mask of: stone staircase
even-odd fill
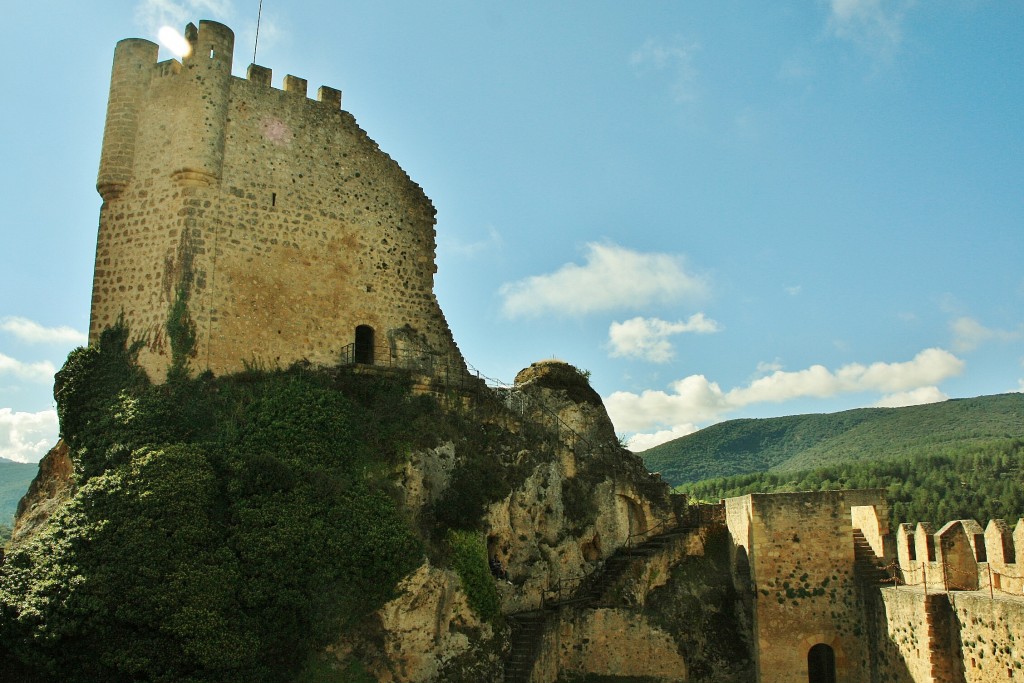
[[[532,612],[525,612],[509,616],[511,632],[510,652],[504,666],[504,683],[529,683],[530,678],[542,643],[545,628],[550,612],[543,610]]]
[[[616,603],[613,590],[631,566],[646,562],[648,558],[662,551],[675,542],[689,534],[693,530],[677,528],[647,539],[635,547],[623,547],[607,559],[603,567],[578,592],[567,599],[546,604],[545,609],[508,615],[511,628],[510,649],[504,670],[504,683],[528,683],[540,651],[547,622],[559,607],[571,605],[586,608],[611,607]]]
[[[606,560],[603,569],[585,589],[582,594],[590,607],[614,607],[615,599],[611,591],[630,568],[643,563],[650,557],[659,553],[679,539],[687,535],[689,531],[675,529],[649,538],[637,546],[621,548]]]
[[[860,579],[863,583],[875,585],[888,582],[890,577],[884,568],[860,529],[854,528],[853,532],[855,557],[854,568],[854,575]]]

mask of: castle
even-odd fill
[[[173,368],[227,374],[252,365],[277,367],[300,361],[329,365],[345,362],[467,369],[433,292],[435,246],[434,209],[422,190],[341,109],[341,92],[325,85],[311,101],[305,80],[288,74],[280,91],[271,86],[271,70],[250,64],[245,80],[232,76],[233,33],[220,23],[204,21],[185,30],[192,52],[181,60],[157,61],[158,45],[142,39],[122,40],[116,47],[97,188],[102,198],[90,324],[90,343],[120,319],[143,344],[138,361],[155,381]],[[627,596],[630,603],[562,608],[538,629],[539,644],[521,680],[554,681],[565,673],[643,677],[647,680],[693,680],[677,637],[640,611],[651,595],[684,590],[678,569],[703,553],[707,535],[718,531],[728,542],[727,580],[736,599],[708,609],[741,614],[733,640],[747,641],[758,683],[989,682],[1024,679],[1024,579],[1017,558],[1024,555],[1024,524],[952,522],[940,530],[902,525],[891,535],[884,497],[878,490],[742,496],[709,508],[698,526],[688,528],[634,482],[600,480],[587,494],[607,496],[587,538],[576,542],[555,517],[586,456],[573,444],[559,449],[560,460],[489,513],[505,525],[490,535],[518,584],[503,594],[505,613],[542,610],[555,570],[539,570],[542,546],[552,567],[565,574],[603,562],[606,576],[613,556],[632,542],[649,542],[666,531],[677,535],[664,551],[631,557],[630,571],[601,595]],[[396,624],[418,604],[437,633],[424,638],[423,652],[435,655],[440,643],[462,637],[463,616],[447,618],[456,590],[429,562],[420,573],[422,593],[409,589],[390,612]],[[452,461],[438,448],[438,465],[408,473],[436,496],[451,473]],[[394,657],[417,653],[417,629],[395,629]],[[410,666],[408,680],[430,680],[427,665]]]
[[[271,86],[272,70],[252,64],[245,79],[231,76],[234,33],[221,23],[202,21],[185,29],[191,52],[181,60],[158,61],[158,44],[142,39],[120,40],[115,50],[97,190],[102,197],[91,308],[90,343],[95,344],[103,330],[123,319],[134,337],[145,341],[138,362],[157,381],[174,364],[196,372],[231,373],[249,366],[282,367],[300,361],[333,366],[340,361],[385,364],[444,365],[464,372],[465,366],[433,292],[435,265],[434,207],[422,190],[341,108],[341,91],[320,86],[316,100],[307,99],[307,81],[287,74],[281,91]]]

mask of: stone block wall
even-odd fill
[[[854,574],[853,507],[873,507],[873,516],[860,511],[862,518],[872,518],[877,529],[888,529],[887,510],[880,490],[806,493],[756,494],[726,500],[726,519],[735,550],[734,561],[747,561],[754,594],[754,643],[759,683],[769,683],[808,679],[808,654],[815,645],[826,645],[834,656],[836,680],[845,683],[868,682],[870,674],[867,626],[860,593]]]
[[[304,359],[317,364],[337,364],[343,348],[353,344],[359,325],[373,330],[376,363],[419,353],[464,372],[465,366],[433,292],[435,247],[434,208],[424,192],[340,107],[340,91],[321,87],[318,101],[307,99],[304,79],[287,76],[284,91],[270,87],[270,69],[250,68],[248,80],[231,76],[231,30],[212,21],[187,30],[196,50],[181,62],[156,63],[156,45],[139,40],[122,41],[116,50],[98,188],[105,200],[101,211],[93,289],[90,342],[122,316],[134,335],[147,341],[139,361],[154,379],[161,380],[174,351],[167,320],[182,313],[196,340],[185,348],[191,370],[228,373],[250,365],[276,367]]]

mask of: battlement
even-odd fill
[[[970,590],[988,590],[1020,595],[1024,593],[1024,564],[1018,558],[1024,559],[1024,519],[1018,520],[1013,530],[1003,519],[991,519],[984,529],[973,519],[950,521],[937,531],[929,523],[901,524],[896,531],[896,554],[894,568],[900,585],[923,586],[929,591]]]
[[[272,69],[252,63],[247,69],[246,80],[255,85],[272,88]],[[316,101],[337,109],[341,109],[342,91],[323,85],[318,88]],[[282,91],[299,94],[303,96],[307,96],[307,80],[289,74],[284,77]]]

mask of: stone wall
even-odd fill
[[[964,683],[991,683],[1018,680],[1024,680],[1024,601],[1011,599],[994,599],[982,591],[970,593],[961,592],[949,594],[955,611],[955,623],[958,629],[955,640],[961,646]]]
[[[749,573],[749,586],[744,586],[747,576],[739,576],[738,589],[754,592],[754,646],[759,682],[768,683],[808,679],[808,654],[815,645],[826,645],[834,655],[837,682],[850,683],[869,681],[870,671],[867,629],[861,593],[854,576],[853,507],[874,506],[878,528],[885,529],[889,523],[880,491],[832,491],[816,493],[755,494],[726,500],[726,518],[734,549],[734,572]]]
[[[893,683],[923,682],[932,680],[932,656],[929,623],[923,592],[904,590],[885,589],[880,592],[883,609],[880,615],[879,633],[881,637],[876,645],[878,668],[885,675],[879,679]]]
[[[571,616],[565,615],[553,625],[547,659],[539,664],[534,681],[556,681],[559,673],[572,672],[576,675],[591,674],[601,676],[628,677],[641,677],[653,681],[688,681],[687,664],[679,653],[673,636],[650,622],[643,615],[627,609],[576,610]]]
[[[372,328],[376,363],[422,355],[422,363],[444,363],[464,372],[465,367],[433,292],[435,245],[434,208],[419,186],[365,134],[350,114],[340,109],[340,92],[321,87],[318,101],[306,98],[306,81],[286,76],[284,91],[270,87],[270,69],[252,66],[246,79],[230,76],[233,36],[227,26],[202,21],[198,30],[188,29],[195,51],[181,62],[156,63],[157,45],[141,39],[121,40],[115,53],[98,188],[105,201],[101,210],[93,291],[90,342],[122,316],[134,335],[147,341],[139,360],[153,379],[161,379],[177,346],[193,371],[233,372],[249,364],[266,367],[285,366],[303,359],[319,364],[337,364],[343,349],[354,343],[357,326]],[[195,337],[175,339],[172,316]]]
[[[876,643],[882,674],[880,680],[895,683],[991,683],[1024,679],[1024,644],[1020,641],[1024,630],[1024,600],[1003,596],[995,596],[985,591],[959,591],[926,595],[923,588],[899,587],[882,589],[881,596],[884,607],[885,637]]]

